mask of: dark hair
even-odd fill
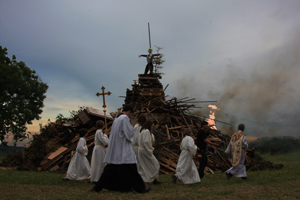
[[[79,132],[80,137],[84,137],[88,130],[85,128],[81,128]]]
[[[201,127],[205,126],[203,125],[208,125],[208,122],[206,121],[202,121],[201,123]]]
[[[238,130],[244,131],[245,127],[245,125],[243,124],[239,124],[238,126]]]
[[[98,120],[96,123],[96,128],[99,129],[103,128],[104,124],[105,123],[101,120]]]
[[[183,132],[183,135],[190,135],[191,134],[191,130],[189,128],[185,128]]]
[[[130,112],[134,113],[132,106],[128,105],[124,105],[123,107],[123,111],[127,112],[125,111],[132,111]]]
[[[147,119],[145,114],[141,114],[138,119],[137,123],[142,126],[147,120]]]
[[[151,128],[153,124],[153,121],[151,120],[147,120],[142,126],[141,131],[145,129],[146,130],[147,128],[150,132],[151,130]]]

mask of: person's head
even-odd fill
[[[138,119],[137,123],[142,126],[147,120],[147,119],[145,114],[141,114]]]
[[[141,131],[144,130],[149,129],[147,130],[151,131],[152,127],[154,124],[152,120],[147,120],[142,126]]]
[[[152,48],[149,48],[148,51],[148,53],[152,53]]]
[[[208,125],[208,122],[206,121],[202,121],[201,124],[201,128],[206,129]]]
[[[86,134],[88,130],[85,128],[81,128],[79,131],[79,133],[80,137],[84,137]]]
[[[191,130],[189,128],[185,128],[183,132],[183,135],[186,136],[186,135],[190,136],[191,134]]]
[[[96,123],[96,128],[99,129],[103,129],[104,127],[104,122],[102,120],[98,120]]]
[[[124,105],[123,108],[123,113],[127,115],[129,117],[131,117],[134,113],[132,106],[128,105]]]
[[[239,124],[238,126],[238,130],[244,131],[245,129],[245,125],[243,124]]]

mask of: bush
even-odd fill
[[[293,137],[289,137],[285,136],[287,137],[276,137],[268,138],[270,137],[263,138],[259,140],[254,141],[249,143],[249,149],[254,148],[256,152],[257,151],[264,154],[265,153],[270,153],[271,155],[278,154],[286,153],[295,152],[300,150],[300,139],[297,139]]]

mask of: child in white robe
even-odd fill
[[[190,129],[185,129],[184,132],[185,137],[183,138],[180,146],[181,152],[180,156],[179,157],[176,169],[176,174],[172,175],[173,182],[176,183],[177,178],[181,183],[186,184],[192,184],[200,182],[200,179],[198,171],[194,161],[193,158],[196,154],[199,149],[195,144],[194,140],[191,136],[190,138],[191,133]],[[199,157],[202,155],[196,155]]]
[[[138,171],[142,178],[144,182],[149,183],[158,184],[162,183],[157,180],[159,173],[160,165],[158,161],[154,155],[153,156],[153,151],[154,149],[152,145],[153,145],[154,135],[150,132],[152,129],[153,125],[154,125],[152,121],[148,120],[144,124],[141,130],[141,132],[138,139],[138,144],[139,146],[138,151],[139,165],[139,169]]]
[[[139,117],[137,122],[134,127],[134,132],[132,144],[132,147],[135,153],[137,160],[138,163],[138,139],[142,126],[146,121],[147,119],[145,114],[141,114]]]
[[[77,145],[76,151],[71,160],[68,168],[66,176],[64,179],[65,180],[69,180],[67,179],[74,180],[83,180],[89,178],[90,172],[90,166],[89,162],[86,157],[88,153],[88,148],[86,145],[86,141],[84,137],[86,135],[87,131],[87,129],[83,128],[79,130],[80,138]]]
[[[92,154],[91,163],[90,182],[98,182],[99,179],[102,173],[105,166],[105,165],[103,162],[105,155],[105,147],[107,147],[109,140],[107,136],[107,130],[105,130],[104,134],[102,131],[104,127],[104,123],[101,119],[96,122],[96,126],[97,130],[95,135],[93,152]]]

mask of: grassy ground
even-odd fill
[[[271,170],[252,172],[247,173],[250,180],[246,181],[234,177],[228,181],[224,173],[208,174],[206,179],[201,180],[201,183],[191,185],[173,184],[170,175],[161,175],[158,180],[164,182],[160,185],[146,184],[153,189],[146,194],[112,192],[107,190],[97,193],[92,193],[88,191],[93,187],[85,181],[63,181],[64,174],[60,174],[48,172],[17,171],[15,170],[0,170],[0,188],[1,194],[0,199],[6,200],[25,199],[117,199],[145,199],[143,200],[153,199],[224,199],[300,199],[300,152],[273,156],[267,154],[263,156],[265,159],[279,164],[280,163],[284,164],[284,168],[280,170]]]

